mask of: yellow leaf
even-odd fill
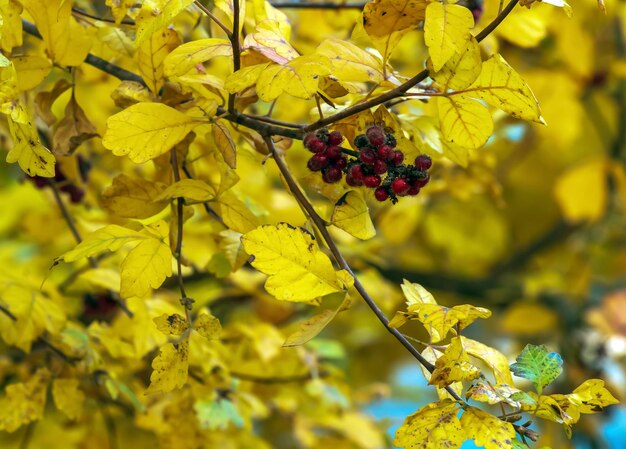
[[[121,112],[109,117],[105,134],[102,141],[103,145],[117,156],[128,155],[131,160],[136,163],[143,163],[169,151],[172,147],[180,142],[196,127],[204,123],[163,104],[157,103],[138,103],[127,108]]]
[[[432,61],[428,60],[428,67],[430,71],[430,77],[441,87],[441,91],[445,93],[448,89],[459,90],[464,89],[470,86],[480,75],[482,62],[479,45],[475,38],[472,36],[461,50],[453,55],[443,66],[439,71],[434,71],[432,65]]]
[[[179,46],[168,55],[166,57],[164,61],[164,72],[167,77],[181,76],[194,69],[196,65],[210,60],[215,57],[222,56],[232,56],[232,47],[230,41],[220,38],[209,38],[192,41]]]
[[[438,98],[437,104],[441,130],[444,138],[453,143],[468,149],[475,149],[479,148],[486,143],[493,131],[493,122],[490,113],[483,105],[476,101],[461,95],[453,95],[455,96]]]
[[[7,116],[9,127],[9,131],[13,139],[13,147],[6,156],[7,163],[13,163],[17,162],[24,172],[30,176],[53,177],[55,173],[55,165],[56,161],[54,155],[40,143],[38,132],[32,122],[30,117],[23,104],[17,100],[13,102],[2,105],[2,110]]]
[[[255,258],[251,263],[255,268],[269,276],[265,284],[265,289],[279,300],[296,301],[309,301],[318,297],[343,290],[337,275],[329,258],[320,250],[310,234],[302,229],[294,228],[287,224],[280,224],[276,226],[262,226],[245,234],[242,238],[245,251]]]
[[[255,84],[263,71],[268,67],[269,63],[259,64],[245,67],[229,75],[223,87],[230,93],[234,93],[239,92]]]
[[[604,159],[598,159],[583,163],[569,170],[559,177],[555,185],[554,194],[564,216],[569,222],[592,221],[598,221],[604,214],[608,198],[606,175],[607,167]]]
[[[567,395],[569,401],[577,406],[580,413],[589,414],[601,411],[603,407],[620,403],[604,386],[604,381],[599,379],[589,379],[584,382],[578,387],[571,394]]]
[[[118,24],[122,21],[126,14],[129,8],[136,4],[135,0],[105,0],[105,4],[111,8],[111,12],[115,20]]]
[[[317,92],[319,77],[331,74],[330,63],[327,58],[320,55],[316,56],[302,56],[295,59],[282,66],[277,64],[270,65],[261,73],[257,82],[257,92],[261,100],[266,101],[272,101],[284,92],[298,98],[307,99],[313,96]]]
[[[67,416],[70,420],[77,420],[82,414],[85,397],[84,393],[79,388],[79,383],[78,379],[62,379],[56,378],[52,384],[52,394],[57,408]]]
[[[371,54],[348,41],[334,38],[330,38],[323,41],[316,50],[316,53],[327,57],[330,61],[332,69],[332,75],[337,78],[340,82],[372,82],[377,83],[381,82],[384,78],[382,66],[382,61]],[[373,3],[369,3],[366,8],[372,4]]]
[[[299,56],[298,52],[292,47],[287,38],[276,29],[268,24],[259,24],[255,33],[247,35],[244,41],[244,48],[257,51],[270,60],[279,64],[283,65]]]
[[[316,336],[334,319],[337,314],[338,310],[327,309],[315,315],[299,324],[299,329],[288,336],[283,345],[285,347],[299,346],[305,344]]]
[[[461,336],[462,343],[467,353],[482,360],[493,372],[496,383],[503,384],[512,385],[513,381],[509,366],[508,358],[503,354],[495,349],[477,341]]]
[[[134,296],[143,297],[149,293],[151,288],[157,289],[167,277],[171,276],[172,270],[171,260],[172,254],[167,240],[168,228],[164,222],[160,222],[152,226],[160,237],[143,240],[128,253],[121,265],[121,279],[120,294],[124,299]]]
[[[193,327],[200,335],[209,340],[214,340],[220,337],[222,329],[219,319],[212,315],[205,313],[201,313],[197,318],[195,322]]]
[[[66,317],[61,304],[58,300],[54,291],[41,291],[39,282],[32,281],[22,274],[13,273],[7,268],[0,270],[0,304],[14,316],[15,320],[11,319],[5,313],[0,313],[0,335],[7,344],[16,346],[24,351],[29,352],[33,342],[46,331],[53,335],[58,334],[66,324]]]
[[[404,423],[396,432],[393,443],[395,446],[406,449],[436,449],[440,448],[453,449],[458,449],[466,438],[465,433],[457,416],[459,409],[455,403],[447,400],[427,405],[406,418]]]
[[[355,191],[349,191],[336,202],[331,219],[332,224],[358,238],[364,240],[370,239],[376,235],[376,231],[372,222],[367,204],[360,193]]]
[[[540,123],[545,124],[541,114],[537,100],[531,90],[518,73],[514,71],[500,55],[496,54],[483,63],[481,73],[469,90],[468,94],[479,98],[491,105],[511,114],[515,117]]]
[[[75,248],[61,256],[57,260],[63,259],[66,262],[72,262],[84,258],[93,256],[107,250],[114,252],[126,244],[138,240],[147,238],[146,236],[136,231],[116,225],[108,225],[85,236],[82,242],[78,244]]]
[[[23,425],[41,419],[43,415],[46,402],[46,393],[48,381],[50,377],[50,373],[44,368],[39,370],[25,383],[15,383],[7,386],[5,396],[0,399],[0,408],[3,412],[0,415],[0,430],[5,430],[12,433]]]
[[[94,286],[114,291],[119,291],[119,288],[121,280],[119,272],[116,270],[108,268],[95,268],[97,269],[92,269],[80,274],[79,278],[89,283]]]
[[[453,338],[441,357],[438,358],[435,364],[435,368],[428,383],[443,387],[450,385],[451,383],[466,380],[471,380],[477,378],[481,374],[479,369],[472,365],[468,355],[463,347],[462,340],[458,337]]]
[[[46,45],[48,55],[53,61],[62,66],[80,66],[85,59],[91,47],[91,40],[82,26],[78,24],[71,15],[71,10],[73,2],[64,0],[25,0],[23,4],[33,18],[36,25]]]
[[[179,45],[180,41],[176,30],[165,28],[152,34],[150,38],[146,38],[137,49],[135,56],[140,74],[151,92],[157,95],[164,82],[164,61],[167,55]]]
[[[185,198],[187,204],[201,203],[214,199],[216,195],[215,190],[213,187],[204,181],[197,179],[183,179],[169,186],[152,200],[158,202],[175,198]]]
[[[166,393],[184,386],[187,381],[189,361],[189,341],[187,339],[177,344],[169,343],[162,347],[157,357],[153,360],[152,365],[153,371],[150,377],[150,384],[145,394],[160,393]]]
[[[469,438],[472,438],[477,446],[482,446],[486,449],[512,449],[516,433],[511,423],[501,420],[489,413],[471,406],[465,409],[460,421],[463,428]]]
[[[493,385],[485,381],[479,380],[476,384],[471,386],[466,393],[466,398],[493,405],[501,402],[505,402],[513,407],[519,408],[520,404],[510,397],[521,392],[521,390],[506,384],[499,384]]]
[[[24,55],[12,59],[17,75],[17,87],[19,91],[27,91],[32,89],[39,85],[46,77],[50,72],[52,68],[52,64],[49,59],[35,55]]]
[[[234,12],[234,2],[237,1],[239,8],[239,13],[240,17],[245,18],[246,16],[246,0],[214,0],[213,4],[222,11],[223,11],[230,20],[230,21],[226,23],[229,29],[233,30]],[[240,33],[243,27],[244,20],[239,20],[238,26]]]
[[[104,207],[114,214],[124,218],[137,218],[142,219],[150,217],[156,214],[168,205],[168,201],[157,201],[156,199],[163,191],[166,187],[164,184],[147,180],[142,178],[132,178],[124,174],[114,177],[112,185],[106,188],[101,195],[101,199]]]
[[[407,306],[410,306],[414,304],[437,304],[432,294],[419,284],[415,283],[410,283],[408,280],[404,279],[401,288],[404,294],[406,301]]]
[[[427,346],[421,353],[424,358],[429,362],[434,365],[443,353],[431,346]],[[435,386],[439,399],[443,400],[447,399],[454,400],[454,399],[444,386],[444,388]],[[463,382],[454,382],[447,386],[450,389],[456,392],[461,397],[463,390]],[[422,372],[426,380],[430,382],[433,374],[423,366],[420,366]]]
[[[167,335],[181,336],[189,329],[189,325],[187,321],[184,317],[179,314],[175,313],[176,314],[163,314],[156,317],[153,320],[158,330]]]
[[[217,205],[218,213],[228,228],[232,230],[243,234],[252,230],[259,226],[259,219],[255,216],[247,205],[236,197],[233,193],[227,191],[221,195]]]
[[[370,37],[382,55],[385,62],[389,59],[390,54],[404,35],[413,28],[416,28],[419,23],[424,19],[426,7],[428,4],[428,0],[375,0],[366,4],[363,11],[363,23],[365,31]]]
[[[217,148],[230,168],[235,169],[236,167],[236,148],[235,143],[228,128],[224,125],[218,122],[215,122],[212,127],[212,134]]]
[[[138,47],[141,44],[159,30],[164,28],[171,23],[174,18],[195,0],[153,0],[148,2],[144,2],[140,11],[136,18],[137,27],[135,43]]]
[[[503,330],[510,333],[527,336],[553,332],[558,327],[559,315],[552,309],[539,303],[529,302],[519,302],[508,307],[502,318],[501,325]]]
[[[18,2],[14,0],[2,0],[0,3],[0,15],[3,19],[0,23],[0,45],[5,54],[11,54],[11,50],[16,47],[21,47],[23,42],[22,35],[22,24],[20,15],[22,12],[22,5]]]
[[[457,327],[462,330],[478,318],[488,318],[491,314],[490,310],[470,305],[460,305],[449,308],[435,304],[425,303],[418,303],[409,305],[407,315],[409,319],[420,321],[429,333],[433,342],[442,341],[453,328]]]
[[[470,30],[474,27],[474,19],[470,10],[463,6],[435,1],[429,4],[426,9],[424,28],[424,38],[429,51],[430,58],[435,71],[439,71],[447,61],[451,59],[455,54],[461,52],[465,47],[467,42],[471,36]]]

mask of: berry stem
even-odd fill
[[[348,155],[358,158],[359,156],[359,152],[353,150],[347,149],[342,147],[341,149],[342,153]]]

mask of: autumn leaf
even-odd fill
[[[513,385],[513,381],[509,366],[508,358],[499,351],[478,341],[461,336],[461,339],[463,346],[469,355],[480,359],[492,370],[495,379],[497,383]]]
[[[436,2],[429,3],[426,9],[424,29],[424,39],[429,51],[430,58],[432,62],[433,69],[438,72],[443,66],[447,62],[456,54],[461,52],[466,47],[467,43],[471,36],[470,30],[474,27],[474,19],[469,9],[463,6],[447,3]]]
[[[481,375],[480,370],[473,365],[470,361],[469,355],[463,346],[463,341],[458,337],[454,337],[451,341],[441,357],[438,358],[435,364],[435,369],[432,373],[429,383],[443,388],[444,387],[454,382],[474,379]]]
[[[63,118],[54,128],[53,143],[53,150],[56,155],[64,155],[73,154],[76,149],[83,143],[88,140],[99,135],[96,128],[88,118],[83,110],[77,102],[73,94],[65,109],[65,114]]]
[[[164,81],[164,61],[167,55],[179,45],[180,41],[176,30],[165,28],[151,34],[150,38],[146,38],[138,47],[135,57],[142,78],[152,93],[157,94],[163,85]]]
[[[262,226],[245,234],[242,238],[245,251],[255,258],[250,262],[255,268],[269,276],[265,285],[266,290],[278,299],[289,301],[308,301],[343,289],[341,280],[327,256],[319,250],[316,243],[308,232],[285,224],[281,224],[277,226]]]
[[[452,449],[458,449],[467,438],[464,430],[457,416],[460,408],[453,402],[447,400],[428,404],[416,412],[406,418],[405,422],[396,432],[393,442],[396,447],[407,449],[432,449],[444,447]]]
[[[461,417],[460,423],[469,438],[473,439],[477,446],[482,446],[486,449],[509,449],[513,448],[513,440],[515,440],[516,433],[511,423],[501,420],[491,414],[477,408],[471,406],[466,408]]]
[[[190,204],[206,202],[214,199],[216,195],[215,189],[210,185],[204,181],[197,179],[183,179],[172,184],[166,188],[152,200],[156,202],[160,202],[176,198],[184,198],[187,204]]]
[[[330,61],[332,69],[332,75],[337,78],[340,83],[349,82],[372,82],[376,83],[381,82],[384,78],[382,64],[381,60],[351,42],[334,38],[330,38],[323,41],[316,49],[316,53],[327,57]],[[373,4],[367,3],[366,8]]]
[[[113,179],[113,183],[102,192],[101,199],[104,207],[114,214],[124,218],[147,218],[152,216],[164,209],[169,202],[165,200],[155,200],[167,188],[164,184],[140,178],[132,178],[124,174],[121,174]]]
[[[167,77],[181,76],[188,72],[198,64],[208,61],[214,57],[223,56],[232,56],[232,48],[229,40],[218,38],[210,38],[208,39],[196,40],[179,46],[165,57],[164,64],[164,72]]]
[[[603,158],[597,158],[575,166],[565,172],[558,178],[554,187],[554,195],[565,218],[570,222],[576,223],[587,220],[593,222],[598,220],[603,216],[606,209],[609,196],[606,180],[607,164]]]
[[[232,136],[228,128],[223,124],[217,122],[212,125],[212,135],[217,148],[230,168],[235,169],[236,167],[236,146]]]
[[[313,96],[317,92],[319,77],[331,74],[330,62],[326,57],[319,55],[315,56],[302,56],[292,60],[284,65],[273,64],[267,67],[260,75],[257,82],[257,91],[259,98],[265,101],[272,101],[280,95],[286,93],[298,98],[307,99]]]
[[[107,121],[107,127],[102,141],[103,145],[117,156],[128,155],[132,161],[139,164],[155,158],[168,151],[175,145],[183,140],[188,133],[204,122],[186,115],[168,106],[158,103],[137,103],[110,117]]]
[[[0,416],[0,430],[4,430],[11,433],[24,425],[42,418],[46,402],[46,393],[48,382],[50,377],[50,373],[46,368],[41,368],[24,383],[14,383],[7,386],[5,390],[5,395],[0,398],[0,408],[4,411]]]
[[[166,314],[159,315],[159,316],[154,318],[153,320],[158,330],[169,336],[181,336],[189,329],[189,325],[185,318],[179,314],[175,313],[170,315]]]
[[[223,430],[228,428],[230,424],[239,427],[243,427],[243,420],[234,404],[229,399],[220,399],[214,400],[205,400],[197,401],[194,405],[194,409],[197,415],[198,422],[201,428],[214,430]]]
[[[465,89],[474,83],[481,73],[482,62],[479,45],[475,38],[471,37],[460,51],[454,54],[442,67],[439,71],[435,71],[432,65],[432,61],[429,60],[430,77],[441,87],[442,92],[446,92],[448,89],[459,90]]]
[[[208,340],[214,340],[218,339],[222,331],[222,327],[220,322],[218,318],[210,314],[206,313],[201,313],[197,318],[193,326],[194,330],[196,330],[200,335]]]
[[[150,377],[150,384],[145,394],[164,393],[181,388],[185,385],[187,381],[189,362],[189,341],[186,339],[177,344],[169,343],[161,347],[159,353],[152,363],[153,372]]]
[[[452,143],[468,149],[477,149],[484,145],[493,132],[493,122],[489,111],[480,103],[463,95],[454,95],[454,96],[438,98],[437,105],[441,130],[443,137]]]
[[[356,191],[350,191],[345,194],[336,202],[331,219],[332,224],[345,231],[357,238],[364,240],[368,240],[376,235],[376,231],[370,217],[369,210],[367,204],[360,193]]]
[[[193,2],[193,0],[154,0],[152,1],[143,3],[136,20],[137,24],[137,28],[135,42],[136,46],[140,46],[146,39],[150,38],[153,34],[169,25],[175,17]],[[122,10],[119,5],[119,1],[112,1],[119,8],[119,17],[123,17]]]
[[[53,380],[52,385],[52,393],[56,407],[68,417],[72,420],[76,420],[81,417],[83,410],[83,404],[85,400],[85,395],[79,388],[79,383],[78,379],[72,378],[58,378]]]

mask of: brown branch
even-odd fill
[[[346,270],[354,280],[354,287],[388,332],[392,334],[425,369],[432,373],[434,371],[434,367],[398,330],[389,326],[389,320],[366,290],[352,270],[335,243],[327,228],[324,220],[318,215],[313,206],[308,200],[298,186],[281,156],[279,154],[271,138],[266,135],[265,142],[290,190],[302,208],[304,208],[323,238],[340,268]],[[446,387],[446,391],[457,401],[464,403],[463,399],[450,387]]]
[[[194,3],[196,7],[197,7],[206,15],[212,20],[222,29],[229,39],[231,39],[232,34],[230,30],[226,27],[224,23],[219,20],[210,10],[199,1],[195,0]]]
[[[304,128],[305,132],[312,131],[348,117],[404,95],[407,91],[426,79],[429,75],[429,71],[425,69],[401,85],[379,96],[367,101],[349,107],[335,114],[319,120],[311,124]],[[511,0],[501,13],[476,36],[476,40],[479,42],[485,38],[507,17],[517,4],[519,0]]]
[[[241,67],[241,46],[239,34],[240,30],[240,0],[233,0],[233,29],[230,38],[233,54],[233,72],[239,71]],[[228,99],[228,110],[232,115],[236,111],[235,107],[236,93],[230,93]]]

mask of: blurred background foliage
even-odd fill
[[[337,230],[336,235],[346,256],[389,317],[403,305],[399,284],[405,279],[424,285],[444,305],[469,303],[491,309],[495,316],[470,328],[467,335],[499,349],[513,359],[526,343],[545,344],[563,355],[565,372],[552,387],[552,392],[569,391],[589,377],[603,378],[618,398],[626,394],[626,74],[625,41],[626,1],[607,0],[605,15],[592,0],[574,0],[572,17],[549,5],[535,4],[529,9],[519,7],[480,45],[485,55],[499,51],[530,85],[539,101],[547,126],[521,122],[494,110],[495,134],[484,147],[452,160],[438,154],[437,144],[427,145],[429,102],[416,100],[399,102],[392,107],[419,148],[433,156],[432,182],[419,197],[404,198],[396,205],[369,202],[378,236],[363,242]],[[248,269],[226,274],[220,270],[221,226],[198,207],[185,228],[185,255],[191,267],[206,267],[212,275],[188,267],[186,285],[198,308],[206,306],[223,322],[230,359],[229,370],[241,372],[239,377],[219,374],[219,358],[214,352],[193,355],[204,364],[200,375],[211,377],[211,385],[234,390],[236,411],[215,400],[208,386],[198,383],[164,400],[143,396],[152,357],[165,338],[155,330],[150,318],[179,308],[172,279],[149,300],[128,302],[136,317],[130,320],[114,304],[103,305],[96,287],[68,265],[49,270],[54,258],[74,246],[73,237],[50,189],[37,189],[15,165],[10,165],[0,162],[0,273],[28,281],[36,290],[41,284],[56,287],[68,320],[62,343],[72,346],[78,338],[101,358],[102,370],[94,373],[88,396],[94,398],[78,421],[70,422],[50,406],[43,420],[12,433],[0,432],[1,447],[149,448],[157,441],[167,448],[320,447],[375,449],[386,445],[403,418],[435,397],[416,364],[379,324],[369,309],[358,301],[304,348],[284,349],[282,343],[300,321],[315,312],[310,306],[276,301],[263,291],[264,276]],[[160,160],[140,166],[104,150],[98,137],[80,146],[75,155],[57,159],[68,179],[86,193],[75,205],[62,196],[80,231],[89,232],[104,224],[125,222],[102,207],[102,192],[120,172],[158,181]],[[238,147],[237,183],[232,189],[262,223],[305,223],[304,215],[282,185],[275,167],[243,140]],[[292,46],[305,55],[327,38],[351,39],[362,47],[370,46],[359,26],[360,8],[351,6],[327,9],[279,7],[292,25]],[[74,81],[76,99],[102,136],[106,119],[118,110],[111,96],[119,81],[83,63],[71,76],[59,69],[40,79],[33,73],[33,84],[23,95],[32,103],[38,92],[50,91],[60,78]],[[569,441],[557,425],[542,426],[538,448],[625,448],[626,409],[615,405],[599,416],[584,417]],[[86,26],[93,40],[92,53],[132,71],[136,64],[132,56],[132,29],[88,17],[112,17],[106,3],[76,0],[74,18]],[[44,364],[54,371],[72,370],[37,342],[29,355],[0,343],[0,382],[4,387]],[[408,78],[423,68],[427,54],[419,29],[405,36],[392,56],[391,65]],[[175,29],[190,40],[219,34],[219,30],[192,6],[175,19]],[[318,118],[314,103],[281,96],[273,109],[275,119],[306,123]],[[298,141],[287,152],[288,164],[312,193],[316,184],[306,169],[307,152]],[[471,1],[480,29],[497,14],[498,0]],[[201,431],[189,422],[194,413],[221,417],[223,424]],[[45,55],[41,41],[27,36],[14,54]],[[272,376],[300,376],[304,365],[324,375],[285,382],[271,382]],[[194,162],[199,177],[216,176],[211,157]],[[67,90],[51,110],[60,118],[70,96]],[[212,74],[226,73],[226,61],[215,60],[206,70]],[[330,213],[332,203],[321,195],[313,196],[316,206]],[[402,331],[416,338],[424,337],[423,329],[410,325]],[[5,122],[0,125],[1,147],[10,146]],[[79,160],[90,165],[88,179],[79,177]],[[269,104],[256,103],[249,112],[267,113]],[[199,138],[192,145],[200,155],[208,144]],[[192,405],[194,396],[214,399]],[[251,381],[245,373],[270,380]],[[104,265],[118,257],[104,258]]]

